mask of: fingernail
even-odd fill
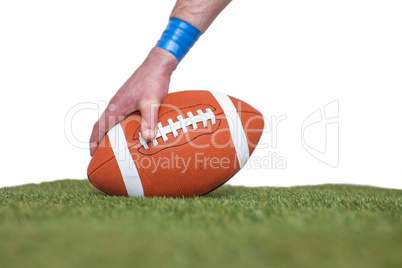
[[[145,131],[144,135],[147,140],[152,140],[154,138],[154,134],[152,130],[149,129],[145,130]]]

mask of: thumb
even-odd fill
[[[142,101],[139,105],[139,107],[141,114],[142,119],[141,124],[141,133],[145,140],[150,141],[151,141],[155,138],[157,125],[158,123],[158,112],[161,105],[162,104],[158,101]]]

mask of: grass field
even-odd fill
[[[206,196],[188,199],[144,198],[124,198],[105,195],[94,188],[87,181],[66,180],[55,182],[0,189],[0,267],[156,267],[402,267],[402,191],[365,187],[334,185],[282,188],[252,188],[224,186]]]

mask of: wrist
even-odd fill
[[[144,64],[149,65],[156,67],[163,73],[171,75],[178,65],[178,62],[175,56],[174,56],[169,52],[163,49],[158,47],[154,47],[150,52],[144,63]]]
[[[169,52],[180,62],[188,52],[202,34],[199,30],[192,25],[180,19],[171,17],[169,21],[168,25],[158,42],[157,41],[156,47],[159,47]]]

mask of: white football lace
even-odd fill
[[[192,126],[195,132],[198,130],[197,122],[198,123],[202,122],[205,129],[207,126],[207,120],[211,120],[212,125],[215,125],[216,120],[214,115],[211,109],[207,108],[204,114],[199,108],[197,111],[197,115],[194,115],[190,112],[187,113],[188,117],[184,118],[180,115],[177,116],[178,121],[174,122],[172,119],[168,118],[168,125],[164,126],[159,122],[158,125],[158,130],[155,139],[151,141],[154,147],[158,146],[157,138],[158,140],[161,136],[164,142],[168,141],[168,138],[166,134],[172,133],[174,137],[178,136],[177,129],[181,129],[185,135],[188,132],[187,129],[188,126]],[[139,136],[139,141],[142,146],[147,150],[149,149],[148,143],[142,136],[140,131]]]

